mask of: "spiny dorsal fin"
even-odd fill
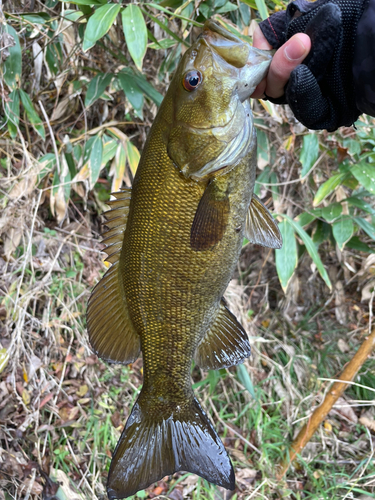
[[[105,225],[110,229],[102,234],[103,238],[103,242],[106,246],[105,251],[109,257],[105,260],[113,264],[117,261],[120,255],[122,246],[124,232],[125,232],[131,197],[131,189],[126,189],[111,194],[117,199],[106,202],[112,209],[104,213],[106,220]]]
[[[104,241],[107,246],[106,251],[108,255],[107,260],[113,264],[93,290],[88,303],[87,318],[87,325],[90,343],[98,356],[108,361],[127,364],[135,361],[140,354],[140,338],[133,326],[128,311],[119,268],[119,258],[121,251],[123,236],[126,226],[128,210],[128,201],[130,201],[130,189],[119,193],[114,193],[115,197],[122,198],[107,204],[122,202],[125,210],[118,206],[113,210],[106,213],[106,217],[113,211],[117,211],[116,223],[106,234]]]
[[[203,369],[216,369],[225,368],[236,365],[244,361],[244,359],[250,356],[251,350],[247,334],[235,317],[226,306],[222,298],[217,316],[212,326],[198,346],[195,355],[195,362]]]
[[[275,221],[269,211],[257,196],[253,194],[247,215],[246,220],[245,237],[252,243],[260,245],[265,247],[278,249],[282,247],[282,237]]]
[[[191,230],[190,241],[191,246],[194,250],[199,251],[208,250],[218,243],[223,237],[228,221],[230,206],[228,195],[218,188],[215,181],[211,181],[208,185],[199,203],[194,219]]]

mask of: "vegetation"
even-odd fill
[[[212,17],[243,37],[251,37],[254,22],[285,6],[287,1],[240,0],[164,0],[152,2],[120,3],[97,0],[12,2],[0,3],[0,236],[0,499],[104,499],[106,478],[111,455],[142,382],[142,360],[129,367],[106,365],[91,353],[85,330],[85,313],[88,296],[105,269],[99,242],[101,216],[111,192],[132,183],[144,141],[180,56],[198,33],[206,18]],[[241,366],[228,370],[205,372],[193,367],[194,390],[211,416],[234,461],[238,486],[232,498],[294,499],[375,498],[374,431],[375,356],[369,358],[356,379],[287,476],[278,482],[276,466],[283,458],[291,440],[350,358],[371,328],[375,281],[375,120],[362,115],[355,128],[344,128],[334,133],[308,131],[295,120],[288,109],[266,102],[252,103],[258,132],[258,176],[256,192],[277,216],[284,239],[283,249],[274,252],[244,243],[242,256],[226,297],[251,336],[254,355]],[[230,498],[225,492],[192,475],[177,474],[137,494],[137,498],[205,499]]]

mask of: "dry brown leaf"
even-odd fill
[[[332,409],[329,414],[330,415],[334,414],[336,415],[338,414],[342,416],[351,422],[356,423],[358,422],[358,418],[352,407],[348,401],[344,398],[340,396]]]
[[[366,427],[375,432],[375,420],[362,416],[363,417],[359,418],[359,422]]]
[[[23,232],[21,228],[10,228],[6,235],[5,234],[4,249],[4,255],[5,255],[7,260],[8,260],[19,245],[22,237]]]
[[[236,479],[237,483],[244,486],[248,486],[254,482],[257,474],[257,470],[252,469],[248,468],[244,468],[236,472]]]
[[[341,353],[349,352],[350,351],[350,347],[345,340],[341,339],[339,339],[338,342],[338,347]]]
[[[26,490],[27,490],[31,487],[30,493],[35,495],[39,495],[41,494],[43,490],[43,486],[34,479],[36,478],[26,478],[24,481],[24,485]]]

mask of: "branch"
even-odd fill
[[[285,475],[291,463],[295,458],[303,449],[339,398],[353,379],[372,351],[375,346],[375,327],[371,334],[365,340],[360,347],[357,352],[348,364],[337,381],[333,385],[327,394],[323,402],[313,413],[310,417],[308,422],[302,428],[290,448],[289,453],[281,464],[281,469],[277,476],[279,480]]]

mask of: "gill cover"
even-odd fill
[[[173,120],[167,140],[167,148],[169,156],[185,177],[199,181],[208,179],[218,171],[224,169],[223,174],[234,167],[238,161],[246,155],[252,145],[252,117],[248,98],[267,72],[272,56],[267,52],[255,49],[234,35],[229,33],[213,21],[207,21],[202,35],[195,45],[186,52],[174,79],[174,107]],[[200,80],[198,85],[193,79],[194,89],[186,82],[186,75],[199,75]]]

